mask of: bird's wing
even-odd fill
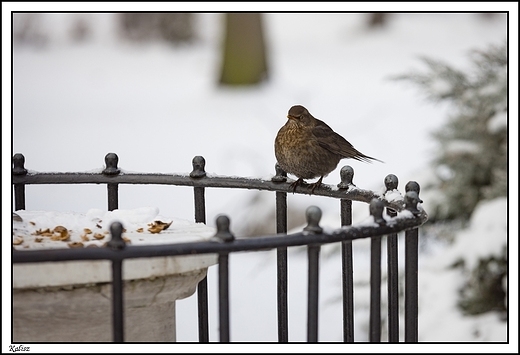
[[[341,156],[346,158],[350,158],[362,161],[368,162],[374,158],[369,157],[358,151],[353,146],[353,145],[340,135],[333,131],[327,124],[320,120],[316,119],[316,124],[313,130],[313,134],[321,147]]]

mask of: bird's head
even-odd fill
[[[290,123],[292,124],[296,124],[297,126],[310,125],[312,122],[313,118],[306,108],[300,105],[295,105],[290,108],[288,112],[287,118],[288,118]]]

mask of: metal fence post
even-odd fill
[[[204,343],[209,342],[208,295],[207,275],[197,284],[198,316],[198,320],[199,342]],[[195,221],[197,223],[206,223],[205,196],[205,191],[204,187],[196,186],[194,188],[194,199]],[[193,170],[190,174],[191,179],[200,179],[206,177],[205,166],[205,159],[201,156],[195,156],[192,161]]]
[[[343,311],[343,342],[354,342],[354,305],[353,268],[353,260],[352,241],[343,241],[341,245],[342,271],[342,289]],[[352,224],[352,201],[347,199],[340,199],[340,210],[341,226],[348,226]],[[337,184],[338,188],[348,190],[349,187],[354,186],[353,181],[354,171],[352,167],[347,165],[343,167],[340,172],[341,183]]]
[[[308,246],[308,313],[307,336],[307,342],[318,342],[318,312],[319,304],[318,300],[319,294],[319,262],[320,244],[312,244]],[[320,234],[324,231],[319,225],[322,213],[318,207],[314,206],[310,206],[306,211],[306,216],[308,225],[304,228],[304,231],[316,234]]]
[[[116,258],[112,260],[112,300],[113,322],[113,338],[114,342],[124,342],[124,310],[123,291],[122,268],[123,259]],[[124,249],[126,245],[124,240],[122,238],[123,228],[122,224],[118,222],[113,222],[110,227],[111,239],[107,244],[107,247],[117,252],[118,251]]]
[[[399,293],[398,286],[399,282],[398,267],[398,244],[397,233],[387,235],[387,276],[388,298],[388,342],[399,342]],[[398,177],[392,174],[386,176],[385,181],[386,193],[396,190],[398,186]],[[393,217],[397,216],[397,212],[387,207],[386,212],[388,216]]]
[[[371,342],[381,342],[381,310],[380,306],[381,294],[381,236],[371,237],[371,256],[370,279],[370,299],[369,340]],[[382,216],[384,205],[382,201],[378,199],[373,199],[370,204],[370,213],[374,218],[375,223],[382,225],[386,223]]]
[[[219,255],[219,283],[218,281],[219,289],[219,320],[220,342],[230,342],[230,336],[229,297],[229,252],[221,252]],[[216,235],[211,239],[217,242],[226,243],[232,243],[235,239],[233,235],[230,231],[230,221],[228,217],[224,215],[221,215],[216,218],[217,231]]]
[[[405,342],[418,342],[418,236],[418,228],[405,231]],[[420,213],[417,207],[418,203],[423,203],[419,197],[420,185],[413,181],[409,181],[405,188],[405,208],[409,211],[416,215]]]
[[[277,248],[277,298],[278,320],[278,342],[284,343],[288,341],[288,272],[287,251],[287,247]],[[287,234],[287,193],[276,191],[276,233]],[[286,182],[287,178],[287,174],[281,168],[277,162],[275,168],[276,174],[271,180],[276,183],[281,182]]]

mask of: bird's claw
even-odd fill
[[[290,184],[289,188],[291,188],[293,193],[294,194],[298,185],[302,184],[304,182],[302,178],[300,178]]]
[[[321,181],[319,181],[310,185],[311,189],[311,190],[310,194],[312,195],[313,194],[315,189],[321,185]]]
[[[320,186],[321,186],[322,182],[323,176],[321,176],[318,181],[317,181],[309,186],[311,186],[311,193],[309,194],[313,194],[315,189]]]
[[[301,178],[299,178],[299,179],[291,183],[289,187],[291,188],[293,193],[295,193],[298,186],[302,184],[305,184],[304,180]],[[320,179],[314,183],[309,185],[310,189],[311,187],[310,195],[312,195],[313,194],[315,189],[321,186],[323,177],[320,177]]]

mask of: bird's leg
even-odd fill
[[[297,180],[291,183],[289,187],[292,188],[293,192],[294,194],[295,192],[295,191],[298,185],[302,184],[305,181],[301,178],[298,178]]]
[[[311,185],[312,189],[311,187],[311,193],[309,194],[313,194],[315,189],[320,186],[322,182],[323,176],[321,176],[318,181],[312,184]]]

